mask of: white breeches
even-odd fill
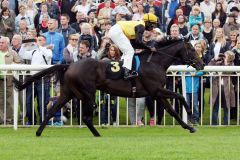
[[[130,71],[132,68],[132,61],[134,54],[134,50],[131,44],[129,39],[126,37],[121,28],[120,25],[116,24],[113,26],[112,26],[109,32],[109,36],[114,43],[115,44],[119,47],[120,51],[123,53],[122,58],[124,60],[123,63],[123,67],[125,67],[129,69]]]

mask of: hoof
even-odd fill
[[[93,136],[97,137],[101,137],[101,135],[100,134],[96,134]]]
[[[36,137],[40,137],[41,135],[41,133],[40,132],[36,132]]]
[[[190,128],[189,132],[191,133],[195,133],[197,130],[194,128]]]

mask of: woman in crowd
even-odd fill
[[[210,44],[212,43],[213,34],[212,23],[211,19],[207,18],[205,18],[203,28],[203,32],[202,32],[204,36],[207,40],[207,43]]]
[[[134,12],[133,15],[132,20],[134,21],[138,21],[143,19],[144,12],[144,8],[142,4],[138,3],[140,4],[136,4],[138,5],[134,8],[133,9],[135,9],[135,13],[134,10],[132,11]]]
[[[12,39],[15,27],[15,22],[14,17],[11,16],[10,11],[8,8],[2,8],[1,14],[0,27],[1,28],[0,31],[0,35],[3,36],[10,37],[8,38]]]
[[[212,87],[211,100],[210,100],[212,108],[212,125],[218,125],[216,124],[222,125],[218,122],[219,116],[218,118],[219,113],[218,113],[220,108],[223,107],[224,113],[224,125],[228,125],[230,124],[229,117],[230,109],[231,107],[235,107],[235,96],[234,89],[232,81],[232,78],[228,76],[227,77],[225,72],[225,76],[218,77],[220,76],[213,77],[212,82]],[[230,66],[234,65],[235,54],[231,51],[227,51],[223,53],[225,54],[219,54],[218,57],[213,58],[210,62],[209,65],[215,65]],[[222,101],[219,101],[219,97],[220,99]]]
[[[224,25],[226,21],[227,15],[223,9],[222,4],[223,3],[218,2],[216,5],[215,11],[212,13],[212,19],[216,19],[216,18],[220,20],[220,26],[223,27],[223,25]]]
[[[219,54],[222,53],[222,54],[229,50],[230,47],[228,42],[226,41],[224,32],[223,28],[217,28],[216,33],[213,39],[213,42],[210,44],[209,51],[206,55],[207,61],[207,63],[213,58],[217,59]]]
[[[77,61],[78,59],[77,60],[78,50],[78,43],[79,35],[77,34],[71,34],[68,39],[69,41],[68,45],[64,48],[63,53],[64,59],[66,64],[70,64]]]
[[[232,49],[236,46],[237,38],[239,35],[239,31],[235,30],[231,31],[230,32],[230,37],[229,42],[230,40],[230,49]]]
[[[184,15],[179,15],[178,18],[178,23],[180,35],[181,33],[184,37],[185,36],[187,35],[189,31],[188,32],[188,28],[186,24],[186,19]]]

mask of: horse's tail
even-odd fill
[[[69,65],[63,64],[58,64],[60,65],[55,65],[51,67],[41,71],[35,74],[28,77],[23,81],[25,82],[21,82],[19,81],[15,78],[13,78],[13,83],[15,84],[15,88],[19,91],[23,90],[24,89],[33,82],[34,82],[41,79],[43,77],[51,75],[51,76],[56,75],[57,80],[60,80],[61,83],[63,80],[64,74],[67,69],[68,69]]]

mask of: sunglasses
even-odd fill
[[[78,41],[78,39],[69,39],[73,41]]]

